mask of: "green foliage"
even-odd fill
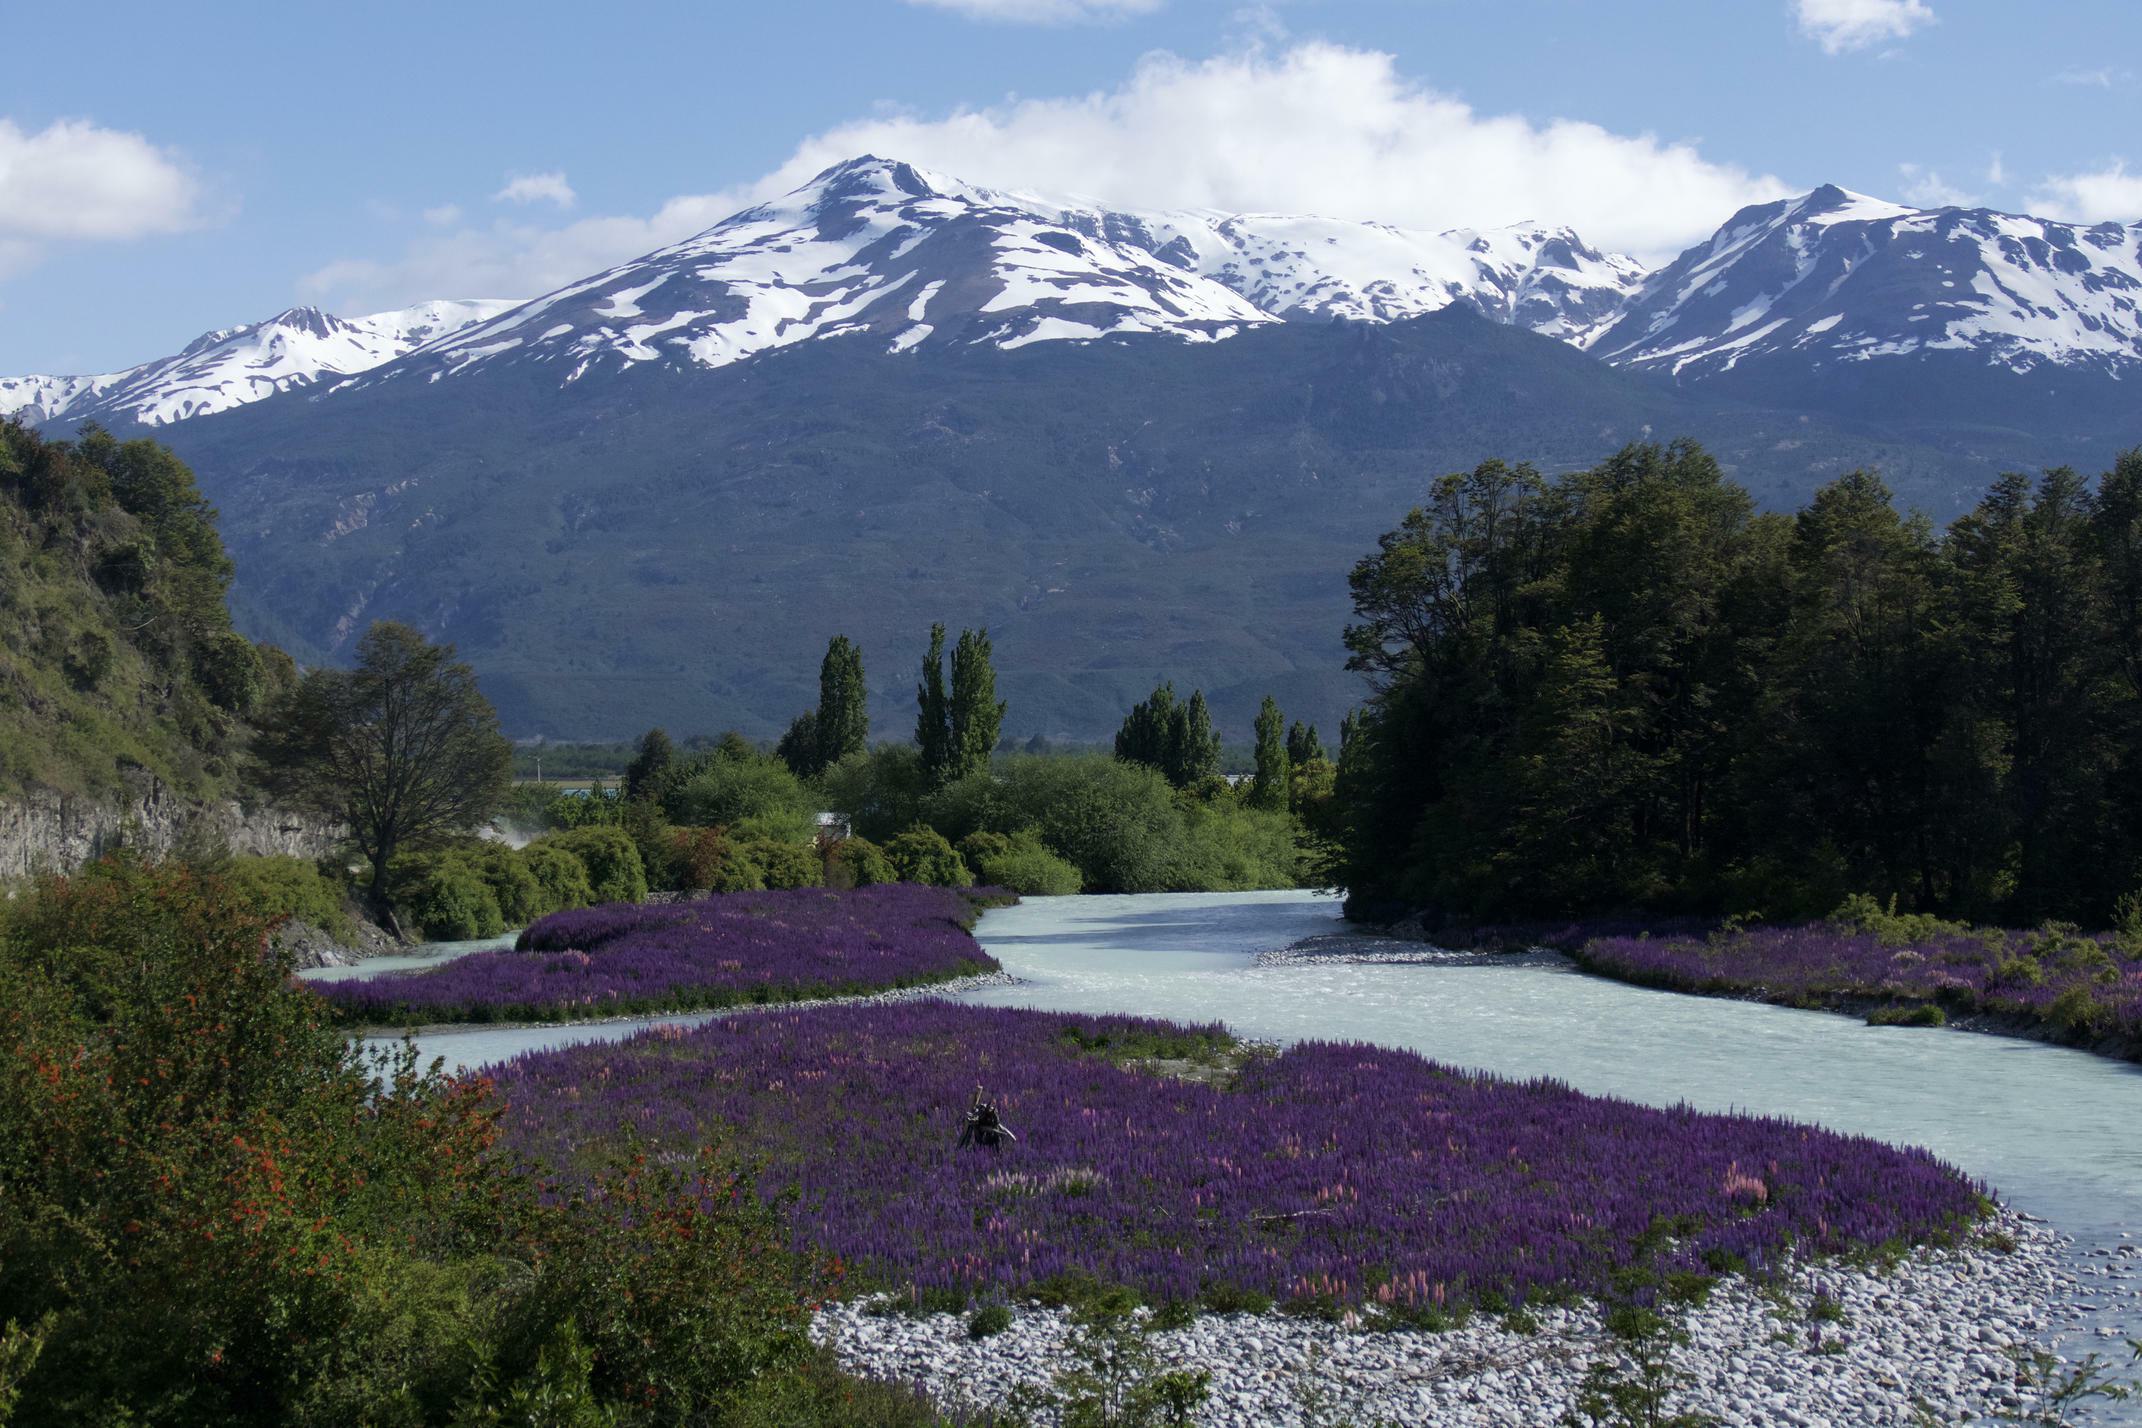
[[[825,881],[825,867],[814,847],[808,843],[764,838],[752,838],[741,844],[744,854],[759,870],[763,886],[770,889],[788,889],[818,886]]]
[[[719,757],[697,761],[679,770],[680,778],[664,795],[661,803],[670,821],[679,825],[731,827],[750,819],[777,814],[810,814],[814,800],[794,773],[777,758],[753,754],[743,758]]]
[[[867,691],[860,648],[845,635],[832,638],[821,666],[819,703],[815,712],[816,758],[813,773],[866,749],[868,741]]]
[[[644,867],[634,840],[620,827],[596,825],[553,834],[538,842],[576,856],[585,868],[595,903],[644,901],[648,891]]]
[[[1012,1327],[1013,1317],[1009,1309],[1001,1304],[991,1304],[975,1310],[969,1317],[967,1327],[969,1338],[976,1340],[982,1340],[1006,1331]]]
[[[1673,1363],[1672,1350],[1690,1341],[1684,1322],[1686,1312],[1707,1298],[1710,1280],[1663,1269],[1664,1253],[1671,1244],[1671,1227],[1656,1223],[1638,1242],[1633,1261],[1617,1274],[1612,1292],[1601,1307],[1611,1347],[1588,1367],[1563,1422],[1573,1428],[1704,1428],[1715,1421],[1707,1415],[1674,1410],[1671,1400],[1689,1381],[1689,1375]]]
[[[1939,1027],[1947,1025],[1947,1015],[1943,1008],[1933,1002],[1914,1005],[1881,1007],[1869,1012],[1866,1023],[1876,1026]]]
[[[896,836],[886,844],[884,852],[899,881],[949,887],[969,886],[974,881],[965,861],[943,836],[927,826],[917,825]]]
[[[1043,846],[1037,833],[1029,829],[1011,838],[988,834],[972,835],[960,845],[964,854],[968,844],[979,838],[1001,838],[1003,848],[985,853],[978,859],[968,854],[978,882],[988,886],[1000,887],[1023,896],[1052,896],[1076,894],[1082,890],[1084,878],[1079,869]]]
[[[1068,1347],[1074,1366],[1059,1373],[1050,1389],[1035,1391],[1028,1385],[1014,1395],[1010,1406],[1015,1416],[1050,1411],[1062,1428],[1189,1428],[1210,1392],[1210,1373],[1165,1365],[1154,1342],[1153,1316],[1141,1314],[1133,1297],[1121,1290],[1096,1295],[1075,1309]]]
[[[677,871],[677,886],[684,891],[710,891],[720,893],[762,890],[766,886],[762,867],[748,848],[720,828],[678,828],[670,830],[670,863]]]
[[[1284,717],[1274,699],[1268,694],[1263,701],[1255,722],[1255,773],[1248,795],[1252,807],[1270,810],[1287,808],[1291,776]]]
[[[624,771],[622,789],[624,799],[652,798],[675,761],[674,747],[665,730],[658,727],[649,730],[641,737],[633,758]]]
[[[925,783],[933,785],[946,781],[954,762],[949,702],[945,689],[943,665],[945,628],[941,623],[933,626],[917,689],[918,716],[914,741]]]
[[[778,1210],[719,1152],[654,1159],[630,1147],[571,1186],[547,1187],[512,1166],[495,1146],[498,1107],[485,1081],[421,1073],[411,1046],[375,1061],[322,1021],[321,1001],[292,982],[287,957],[262,951],[266,920],[214,873],[111,860],[73,879],[45,881],[0,912],[0,1304],[0,1422],[335,1427],[349,1423],[564,1428],[941,1428],[943,1420],[914,1392],[845,1378],[807,1338],[810,1308],[830,1282],[791,1253]]]
[[[999,741],[1007,704],[997,700],[991,645],[986,628],[976,631],[963,630],[951,655],[951,686],[948,711],[949,755],[944,777],[952,780],[986,768]]]
[[[1592,469],[1554,478],[1493,462],[1442,479],[1351,574],[1350,666],[1372,679],[1375,694],[1343,744],[1330,832],[1343,847],[1341,875],[1361,902],[1424,906],[1451,920],[1489,921],[1612,911],[1754,911],[1779,920],[1834,916],[1902,944],[1957,918],[2024,926],[2054,916],[2105,926],[2142,864],[2142,452],[2126,456],[2091,489],[2070,470],[2003,478],[1945,532],[1899,512],[1885,483],[1863,470],[1829,483],[1792,519],[1764,515],[1700,447],[1634,445]]]
[[[432,644],[411,626],[379,621],[359,640],[355,669],[314,668],[265,715],[256,749],[267,784],[292,803],[338,821],[371,866],[370,894],[382,908],[392,908],[397,857],[441,847],[482,827],[503,804],[510,786],[511,750],[470,666],[455,660],[452,646]]]
[[[417,855],[399,860],[394,868],[395,903],[402,922],[431,940],[464,940],[493,937],[505,932],[508,924],[494,889],[479,870],[464,857],[449,853]]]
[[[550,910],[567,910],[587,906],[596,900],[586,865],[576,853],[552,840],[533,842],[522,850],[523,863],[541,890],[542,901]]]
[[[1220,747],[1202,691],[1195,691],[1187,704],[1177,701],[1172,683],[1164,683],[1147,699],[1134,707],[1115,736],[1115,757],[1144,764],[1160,771],[1175,788],[1193,788],[1219,775]]]
[[[0,421],[0,639],[0,794],[38,786],[66,794],[108,797],[121,791],[130,771],[145,769],[185,798],[237,792],[247,718],[291,671],[287,658],[269,657],[233,632],[224,602],[232,571],[215,530],[215,516],[184,465],[153,441],[121,442],[92,429],[74,443],[50,441],[12,421]]]
[[[825,862],[825,882],[829,887],[844,888],[881,885],[898,881],[897,872],[884,850],[869,840],[856,835],[837,842],[827,852]]]
[[[225,884],[257,914],[267,920],[296,919],[342,938],[353,934],[346,886],[340,879],[328,877],[315,862],[287,855],[236,856],[219,862],[215,868]]]

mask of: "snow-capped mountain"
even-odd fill
[[[90,376],[32,376],[0,379],[0,416],[16,416],[31,423],[130,420],[157,425],[224,410],[330,377],[355,374],[407,355],[430,343],[519,305],[501,300],[443,300],[347,320],[311,307],[292,308],[263,321],[203,334],[178,354],[115,373]]]
[[[1567,337],[1609,316],[1642,279],[1633,260],[1598,253],[1570,232],[1536,227],[1430,234],[1377,225],[1288,216],[1130,211],[987,189],[901,163],[866,156],[833,167],[781,199],[746,210],[691,238],[558,291],[430,347],[421,360],[363,378],[363,385],[424,368],[432,379],[503,359],[554,363],[568,382],[592,370],[656,362],[714,368],[817,337],[866,332],[895,354],[926,345],[977,345],[1007,349],[1032,343],[1158,333],[1202,343],[1274,321],[1341,318],[1388,322],[1465,302],[1500,320]]]
[[[1712,237],[1655,274],[1617,320],[1588,336],[1587,350],[1611,363],[1694,381],[1787,359],[1796,369],[1850,370],[1879,359],[1938,353],[1978,354],[1986,365],[2022,374],[2050,366],[2113,375],[2142,365],[2142,224],[2085,226],[1979,209],[1912,209],[1826,185],[1801,197],[1742,210]]]

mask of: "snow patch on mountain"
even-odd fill
[[[867,157],[833,167],[779,200],[746,210],[690,239],[567,287],[434,347],[416,364],[447,375],[504,356],[557,363],[569,383],[595,370],[655,362],[714,368],[819,337],[863,333],[897,354],[926,344],[1014,349],[1039,342],[1091,342],[1144,334],[1216,342],[1254,326],[1285,320],[1393,321],[1466,301],[1495,319],[1568,338],[1608,317],[1643,278],[1634,261],[1592,250],[1570,232],[1537,227],[1437,234],[1298,216],[1136,211],[984,188],[907,164]]]
[[[0,414],[32,422],[104,420],[158,425],[231,408],[333,376],[347,376],[394,360],[518,305],[506,300],[442,300],[347,320],[313,307],[292,308],[263,321],[203,334],[176,355],[114,373],[86,376],[0,378]]]
[[[1827,186],[1798,198],[1742,210],[1714,236],[1654,275],[1619,318],[1585,338],[1587,349],[1611,363],[1697,380],[1732,371],[1750,358],[1793,354],[1809,366],[1824,367],[1932,352],[1971,352],[2019,374],[2050,366],[2092,369],[2115,375],[2142,363],[2142,224],[2086,226],[1980,209],[1912,209]]]

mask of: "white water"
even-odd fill
[[[2023,1040],[1936,1029],[1872,1028],[1846,1016],[1644,990],[1577,973],[1535,957],[1482,966],[1328,963],[1258,967],[1254,955],[1314,936],[1344,933],[1335,898],[1289,893],[1038,898],[984,915],[977,936],[1022,984],[966,994],[981,1003],[1225,1022],[1240,1034],[1273,1040],[1352,1039],[1415,1049],[1441,1062],[1519,1077],[1551,1076],[1586,1090],[1647,1102],[1775,1114],[1928,1148],[1994,1187],[2009,1204],[2051,1221],[2088,1248],[2142,1235],[2142,1067]],[[485,1064],[540,1047],[630,1035],[650,1022],[428,1034],[418,1044],[456,1068]]]

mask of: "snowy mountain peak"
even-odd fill
[[[157,425],[227,409],[333,376],[352,375],[412,353],[426,344],[519,305],[500,300],[443,300],[347,320],[313,306],[291,307],[266,320],[202,334],[175,355],[118,372],[91,376],[36,376],[0,379],[0,416],[14,416],[33,423],[97,420]]]
[[[792,192],[734,215],[700,234],[556,292],[429,349],[419,361],[362,380],[377,381],[425,367],[431,380],[498,361],[555,363],[569,382],[595,370],[651,363],[714,368],[817,337],[864,333],[895,354],[926,345],[1016,348],[1037,342],[1157,335],[1208,342],[1272,321],[1340,318],[1390,322],[1465,301],[1496,319],[1570,337],[1610,315],[1642,279],[1633,261],[1599,253],[1565,230],[1538,228],[1428,234],[1373,224],[1284,215],[1134,210],[984,187],[896,160],[866,155],[829,167]]]
[[[1742,210],[1713,236],[1652,276],[1617,320],[1588,338],[1588,350],[1612,363],[1657,371],[1685,381],[1718,376],[1790,354],[1796,366],[1821,368],[1917,354],[1962,351],[2021,374],[2049,364],[2117,372],[2142,363],[2142,224],[2085,226],[1983,209],[1914,209],[1826,185],[1805,195]]]

